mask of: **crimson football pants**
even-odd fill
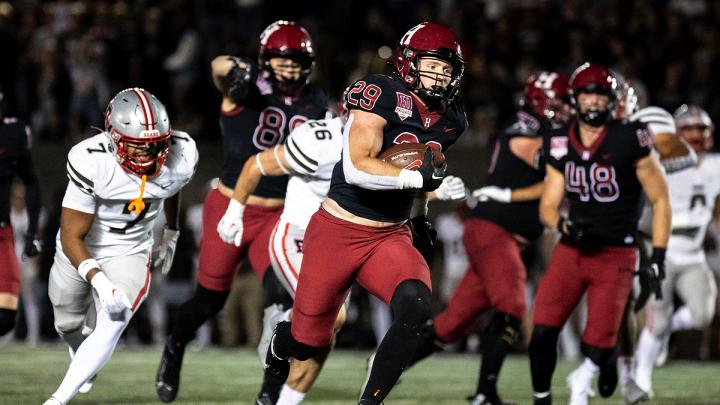
[[[599,247],[587,252],[568,245],[560,241],[556,246],[547,270],[540,282],[534,304],[533,323],[539,325],[561,328],[585,292],[587,292],[587,321],[582,340],[586,344],[602,348],[613,348],[616,344],[619,327],[631,288],[636,261],[636,249],[632,247]]]
[[[321,208],[313,215],[306,231],[303,248],[304,253],[293,308],[292,334],[295,340],[310,346],[321,347],[330,344],[333,332],[333,326],[338,312],[354,280],[370,293],[389,304],[398,285],[407,280],[418,280],[431,289],[430,272],[427,264],[419,252],[413,247],[410,229],[405,225],[377,228],[356,224],[334,217]]]
[[[520,255],[520,248],[513,234],[496,224],[482,219],[472,218],[465,221],[464,226],[463,243],[469,259],[469,267],[456,289],[446,309],[434,318],[434,328],[439,339],[445,343],[457,341],[469,333],[477,317],[483,310],[491,308],[523,320],[526,308],[525,293],[526,270]]]
[[[13,229],[11,225],[0,227],[0,293],[8,293],[15,296],[19,296],[20,290],[20,272],[19,265],[15,251]]]
[[[268,245],[271,232],[284,207],[265,207],[253,205],[247,205],[243,215],[243,233],[240,247],[226,243],[220,239],[216,228],[227,208],[230,199],[214,188],[207,194],[203,208],[203,233],[200,244],[198,283],[204,288],[215,291],[226,291],[230,290],[235,274],[243,259],[247,256],[253,269],[259,278],[263,281],[264,273],[270,265],[270,260],[268,252]]]

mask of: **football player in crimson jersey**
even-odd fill
[[[156,378],[156,388],[159,398],[165,402],[172,402],[178,394],[182,361],[186,344],[193,339],[197,329],[223,307],[229,293],[236,270],[243,259],[247,258],[264,286],[266,307],[279,302],[289,302],[289,297],[272,271],[265,271],[270,265],[267,247],[272,228],[281,214],[288,180],[287,176],[262,178],[241,213],[233,206],[228,206],[236,182],[243,165],[250,156],[283,143],[286,135],[295,127],[310,119],[324,118],[329,103],[323,92],[308,83],[314,62],[314,52],[311,39],[307,31],[294,22],[278,21],[268,26],[260,36],[259,60],[257,64],[247,59],[230,56],[218,56],[212,62],[213,83],[223,96],[220,111],[220,123],[224,154],[219,185],[206,196],[203,211],[203,234],[200,246],[198,283],[193,297],[180,307],[173,330],[165,347]],[[223,242],[215,229],[227,209],[242,217],[244,230],[241,244],[234,246]]]
[[[14,329],[20,290],[20,270],[15,251],[15,244],[12,226],[10,222],[10,205],[11,187],[14,176],[17,175],[25,185],[28,222],[28,229],[24,242],[24,253],[29,257],[36,256],[40,251],[40,243],[37,236],[39,215],[41,206],[39,184],[32,161],[30,151],[31,132],[29,127],[17,118],[4,116],[2,111],[4,94],[0,88],[0,337]]]
[[[471,405],[502,404],[496,388],[498,376],[507,352],[517,339],[526,310],[525,289],[526,271],[521,258],[522,246],[537,239],[541,234],[543,228],[538,216],[538,204],[544,185],[545,167],[542,158],[542,132],[550,127],[562,125],[570,116],[567,78],[561,74],[543,71],[530,76],[525,86],[522,106],[502,132],[497,142],[489,171],[487,185],[472,193],[479,201],[465,222],[463,241],[470,265],[444,311],[436,316],[423,332],[423,339],[416,352],[411,364],[438,350],[446,343],[452,343],[468,335],[480,314],[494,308],[495,313],[482,338],[482,360],[476,393],[470,399]]]
[[[70,348],[71,362],[61,384],[44,405],[60,405],[68,403],[77,393],[89,390],[96,375],[110,358],[123,332],[137,309],[147,297],[151,274],[151,256],[154,220],[164,211],[167,223],[154,267],[166,275],[171,266],[178,237],[179,203],[181,190],[191,179],[197,166],[198,154],[195,143],[187,133],[172,130],[165,107],[151,93],[139,88],[122,90],[109,103],[105,117],[105,131],[76,144],[68,154],[67,173],[69,181],[62,204],[61,223],[57,238],[55,259],[48,280],[48,294],[53,305],[55,329]],[[95,327],[88,332],[93,320],[87,316],[94,299]]]
[[[426,213],[426,193],[439,187],[445,174],[446,164],[436,168],[433,162],[434,151],[442,152],[451,146],[467,126],[464,110],[457,96],[464,67],[459,41],[447,27],[433,23],[422,23],[407,31],[395,51],[395,76],[370,75],[352,84],[346,99],[350,114],[344,130],[343,158],[334,167],[329,194],[310,221],[305,234],[304,255],[295,297],[292,323],[280,322],[275,329],[267,355],[266,375],[283,382],[288,377],[289,357],[301,360],[313,357],[331,343],[334,322],[354,280],[393,308],[394,322],[380,344],[360,399],[360,404],[380,404],[388,394],[411,358],[420,337],[419,332],[430,316],[430,275],[428,265],[413,244],[407,220]],[[377,158],[382,151],[402,142],[416,142],[429,144],[420,168],[416,170],[400,169]]]
[[[670,216],[667,187],[662,169],[657,158],[652,153],[652,137],[644,123],[612,120],[617,82],[611,71],[603,66],[586,63],[577,68],[569,80],[570,91],[577,118],[562,128],[550,130],[545,136],[544,155],[547,160],[546,184],[540,202],[540,219],[544,225],[561,233],[562,238],[555,248],[547,270],[541,280],[535,300],[533,319],[534,325],[529,350],[535,404],[551,404],[550,384],[557,358],[557,339],[561,328],[584,293],[588,295],[588,321],[582,337],[582,350],[587,357],[580,367],[568,376],[572,404],[586,404],[588,396],[592,394],[592,381],[599,375],[599,390],[602,395],[612,392],[617,382],[615,345],[618,331],[632,283],[635,268],[637,228],[640,214],[640,199],[643,192],[653,207],[652,230],[652,257],[644,270],[658,282],[664,277],[664,258],[669,234]],[[569,202],[569,217],[560,217],[559,208],[565,196]]]

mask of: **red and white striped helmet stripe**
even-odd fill
[[[140,101],[140,104],[143,110],[143,113],[145,117],[145,124],[146,130],[155,129],[155,122],[154,115],[150,101],[147,96],[142,89],[138,88],[134,88],[132,89]]]

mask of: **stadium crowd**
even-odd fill
[[[712,74],[720,64],[720,51],[715,45],[720,39],[720,3],[701,0],[636,1],[463,1],[305,2],[249,0],[221,1],[57,1],[0,2],[0,48],[5,62],[0,65],[3,116],[16,116],[30,124],[43,202],[41,232],[44,248],[39,259],[26,259],[19,245],[18,256],[22,258],[21,321],[13,336],[33,344],[56,339],[47,287],[59,222],[60,203],[65,182],[63,157],[69,148],[104,127],[103,112],[111,96],[130,85],[146,88],[166,104],[173,127],[191,133],[201,153],[200,163],[181,211],[181,232],[173,268],[167,279],[157,276],[147,302],[126,334],[127,342],[163,343],[174,323],[172,315],[191,296],[198,267],[197,254],[200,247],[202,201],[220,165],[205,157],[222,155],[217,113],[221,100],[213,85],[211,61],[220,54],[258,57],[258,34],[270,23],[280,18],[299,22],[312,35],[316,65],[310,80],[332,96],[367,73],[392,72],[388,64],[399,37],[419,21],[430,20],[448,25],[457,33],[463,48],[465,68],[461,93],[470,125],[448,156],[452,173],[462,177],[471,190],[484,184],[494,145],[502,129],[516,111],[527,77],[541,69],[569,74],[586,61],[604,65],[622,74],[637,92],[639,106],[654,105],[672,112],[685,103],[702,106],[714,122],[720,122],[720,78]],[[245,267],[236,277],[227,303],[216,322],[211,320],[200,329],[198,344],[256,345],[260,338],[262,283]],[[440,202],[432,212],[445,250],[436,249],[431,262],[433,280],[441,294],[433,296],[434,313],[446,306],[468,260],[458,248],[468,208],[465,203]],[[338,347],[371,347],[380,342],[389,325],[387,308],[357,290],[349,302],[346,325],[337,338]],[[720,357],[720,324],[717,313],[709,328],[698,333],[680,335],[672,340],[672,354],[704,359]],[[546,264],[541,241],[529,246],[522,255],[528,271],[528,292],[533,293]],[[720,237],[712,223],[705,244],[716,279],[720,276]],[[17,241],[23,241],[23,187],[16,183],[12,206]],[[579,338],[571,326],[560,337],[562,353],[571,358],[579,356]],[[476,349],[477,334],[455,345],[456,350]],[[528,323],[515,350],[526,351],[531,334]]]

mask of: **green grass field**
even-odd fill
[[[251,404],[260,383],[260,366],[254,351],[209,349],[197,352],[190,351],[186,354],[183,372],[183,383],[176,404]],[[0,404],[41,404],[55,389],[65,373],[68,361],[67,351],[64,345],[52,345],[33,348],[18,344],[11,344],[0,348]],[[441,355],[424,361],[404,374],[401,383],[392,392],[386,403],[399,405],[422,404],[466,404],[465,396],[474,391],[479,357],[470,355]],[[159,404],[154,389],[154,376],[161,351],[159,347],[152,348],[126,347],[121,346],[100,374],[92,391],[86,395],[79,394],[72,403],[77,404]],[[650,404],[720,404],[720,364],[704,362],[671,362],[669,366],[656,370],[656,397]],[[353,404],[364,375],[367,352],[340,351],[332,354],[321,377],[305,401],[309,404]],[[531,392],[527,357],[513,355],[506,364],[499,386],[505,400],[529,405]],[[563,379],[576,364],[561,362],[555,374],[553,389],[557,404],[567,403],[567,394]],[[611,400],[591,399],[591,404],[623,404],[618,393]]]

